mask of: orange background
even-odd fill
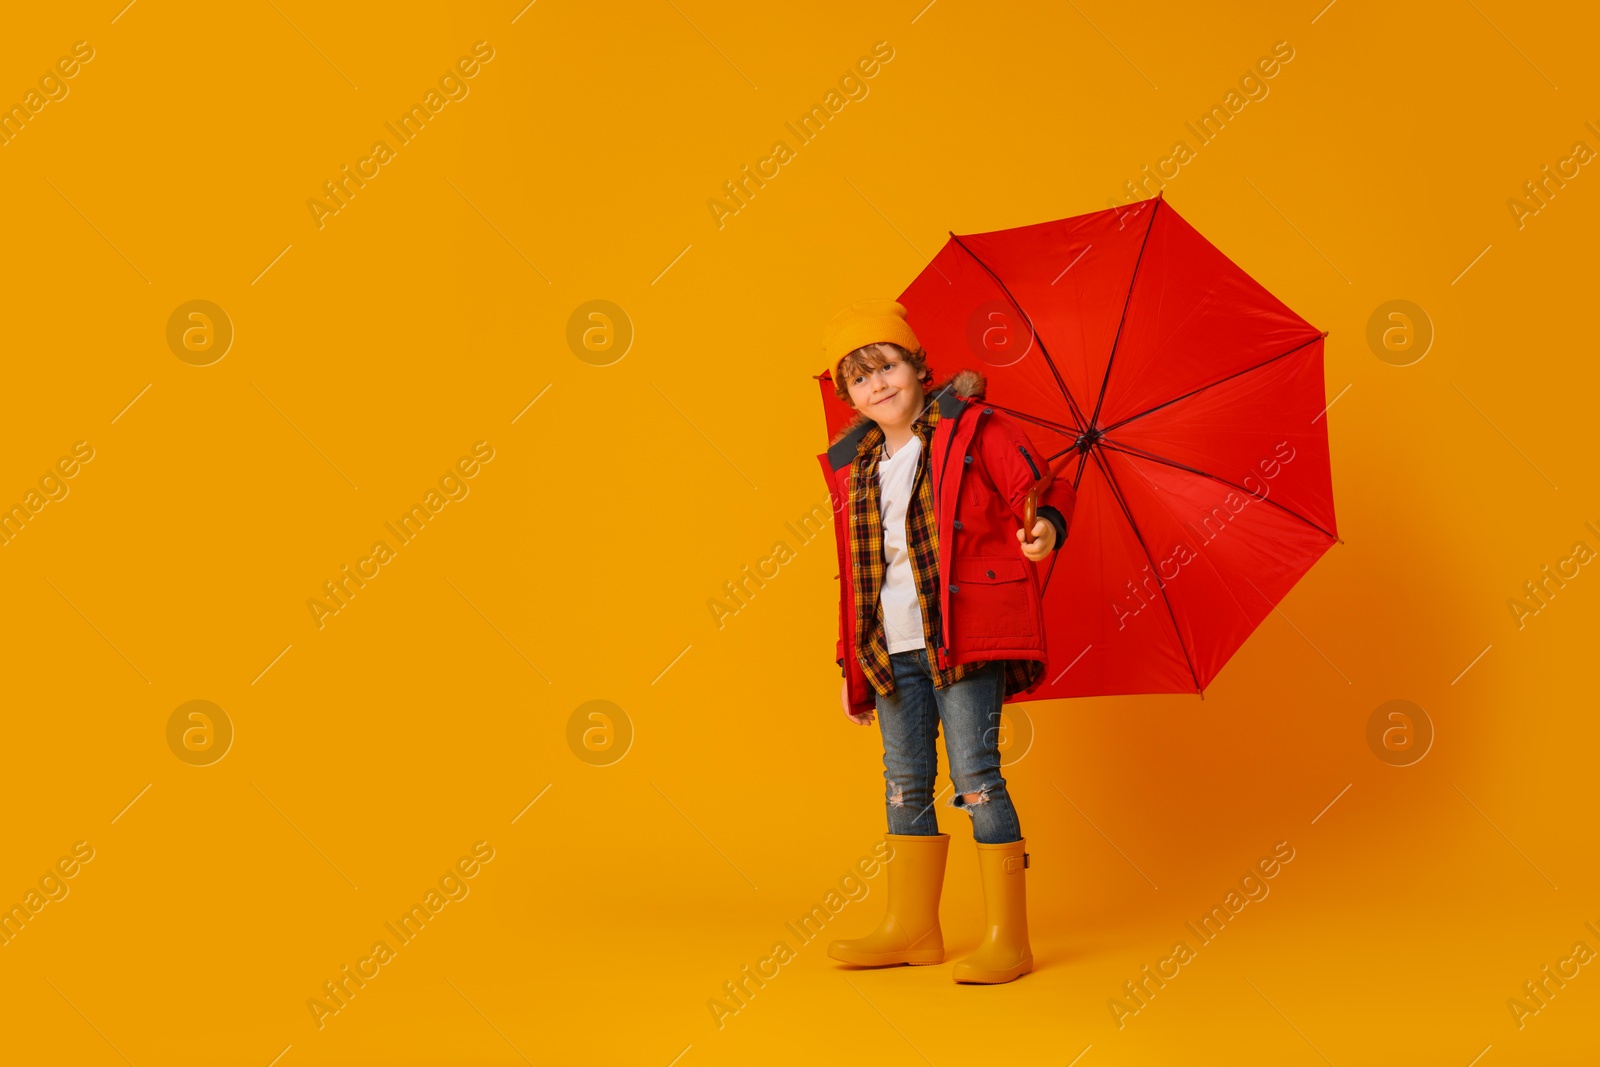
[[[0,902],[20,901],[81,840],[94,854],[0,951],[13,1057],[88,1064],[542,1063],[989,1062],[1552,1063],[1596,1053],[1600,977],[1588,965],[1519,1030],[1506,1002],[1583,940],[1600,951],[1592,673],[1598,579],[1585,567],[1520,629],[1506,603],[1600,524],[1592,436],[1596,374],[1588,328],[1597,191],[1587,165],[1521,226],[1506,203],[1593,133],[1592,12],[1482,4],[1169,7],[853,3],[782,12],[735,4],[217,5],[108,2],[14,12],[0,46],[0,100],[19,101],[81,39],[94,55],[0,152],[9,224],[0,503],[20,502],[79,440],[95,454],[0,552],[8,677]],[[839,714],[832,548],[795,542],[785,527],[828,499],[813,457],[826,443],[815,384],[821,323],[847,300],[898,293],[945,237],[1094,211],[1157,160],[1279,40],[1295,56],[1164,189],[1174,208],[1327,337],[1328,422],[1342,544],[1328,552],[1205,692],[1026,704],[1034,745],[1007,773],[1029,844],[1034,973],[1001,988],[956,987],[944,967],[852,972],[826,958],[824,940],[866,930],[882,910],[882,873],[807,946],[787,932],[882,836],[881,738]],[[1119,1029],[1106,1005],[1280,840],[1296,851],[1258,901]],[[706,205],[880,40],[895,54],[814,141],[720,228]],[[320,229],[307,205],[480,40],[494,57]],[[482,440],[494,457],[320,630],[307,605]],[[307,1006],[480,841],[494,852],[419,934],[322,1026]],[[942,917],[952,958],[975,946],[983,913],[968,819],[941,806],[953,842]],[[1391,767],[1367,747],[1368,717],[1397,698],[1422,707],[1437,734],[1421,762]],[[1395,298],[1420,306],[1437,333],[1424,359],[1395,367],[1366,343],[1373,310]],[[168,347],[168,319],[192,299],[221,307],[235,335],[221,360],[195,367]],[[196,767],[167,742],[174,709],[196,699],[218,706],[235,733],[222,759]],[[568,319],[592,299],[615,303],[635,332],[622,358],[568,346]],[[720,1028],[707,1003],[782,938],[796,956]],[[709,603],[782,539],[796,555],[720,629]],[[610,702],[614,763],[585,763],[568,724],[592,700]]]

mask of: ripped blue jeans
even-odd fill
[[[904,835],[934,835],[939,833],[934,806],[938,762],[936,743],[942,721],[954,794],[948,804],[971,815],[975,841],[991,845],[1021,840],[1020,824],[1001,772],[998,748],[1001,706],[1004,698],[1005,672],[1002,662],[994,661],[943,690],[935,688],[926,648],[889,654],[896,687],[892,696],[876,695],[876,707],[883,736],[888,833]],[[977,794],[977,801],[969,803],[964,794]]]

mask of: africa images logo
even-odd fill
[[[471,491],[467,480],[475,477],[495,456],[495,450],[486,440],[474,443],[472,454],[460,457],[438,480],[438,489],[429,489],[420,503],[415,503],[394,522],[386,522],[385,526],[394,536],[396,543],[393,547],[385,540],[375,540],[368,555],[357,559],[353,572],[351,565],[345,563],[339,576],[322,584],[326,601],[314,597],[307,599],[307,607],[318,630],[324,629],[326,617],[336,615],[345,608],[358,592],[381,573],[381,568],[397,558],[398,548],[410,544],[450,502],[464,500]]]
[[[398,148],[410,144],[450,102],[464,100],[471,91],[467,82],[495,57],[495,50],[485,40],[474,43],[471,55],[462,57],[438,79],[438,89],[430,88],[424,95],[421,103],[415,103],[394,123],[386,121],[385,126],[395,138],[395,147],[384,140],[374,141],[368,155],[357,160],[354,171],[349,164],[343,164],[341,175],[322,184],[327,202],[311,197],[306,203],[317,229],[324,229],[326,216],[336,215],[347,206],[354,196],[381,173],[381,169],[397,157]]]
[[[850,102],[864,100],[871,91],[867,80],[875,77],[895,56],[895,49],[886,39],[875,42],[870,55],[860,57],[838,80],[838,89],[829,89],[820,104],[813,104],[798,120],[799,125],[786,121],[784,125],[794,136],[798,147],[804,147],[817,138],[830,122],[835,120]],[[726,201],[715,197],[707,199],[707,207],[719,231],[725,227],[725,220],[740,213],[766,184],[780,174],[783,167],[797,158],[797,148],[792,148],[785,139],[774,142],[768,155],[757,160],[753,170],[749,164],[742,165],[740,177],[722,183]]]
[[[307,999],[306,1004],[319,1030],[324,1029],[326,1018],[337,1014],[397,956],[399,948],[409,944],[452,902],[464,900],[471,892],[467,881],[477,876],[485,865],[495,858],[495,848],[484,839],[474,843],[472,854],[461,856],[437,881],[437,888],[429,887],[420,903],[415,903],[395,922],[387,922],[383,925],[394,936],[394,946],[382,938],[374,942],[368,955],[358,959],[353,968],[347,963],[335,978],[324,982],[322,994]]]

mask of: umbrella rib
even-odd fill
[[[1247,610],[1234,591],[1235,584],[1227,579],[1205,548],[1205,544],[1197,535],[1196,544],[1199,559],[1203,559],[1217,577],[1233,602],[1241,617],[1251,621],[1251,612]],[[1140,476],[1153,491],[1157,489],[1148,476],[1135,465],[1130,465],[1130,469]],[[1179,521],[1170,508],[1163,500],[1162,505],[1170,518]]]
[[[997,274],[972,251],[952,230],[950,236],[993,280],[1000,288],[1008,300],[1021,316],[1038,344],[1048,366],[1074,417],[1080,424],[1084,422],[1083,414],[1067,387],[1040,333],[1034,326],[1030,317]]]
[[[1079,466],[1077,472],[1073,477],[1072,484],[1075,491],[1080,487],[1084,470],[1087,464],[1087,455],[1083,450],[1079,449],[1074,445],[1053,454],[1047,454],[1045,459],[1053,465],[1055,459],[1074,451],[1079,452]]]
[[[1137,538],[1155,577],[1176,636],[1197,691],[1203,693],[1190,655],[1177,622],[1174,610],[1166,591],[1165,582],[1160,575],[1160,569],[1149,549],[1115,478],[1105,460],[1096,452],[1094,457],[1097,466],[1106,478],[1113,494]]]
[[[1127,417],[1104,428],[1104,432],[1108,433],[1123,426],[1128,423],[1237,377],[1266,366],[1297,352],[1318,340],[1327,336],[1327,331],[1322,331],[1317,335],[1306,340],[1273,357],[1197,388],[1146,410]]]
[[[1081,485],[1084,474],[1088,463],[1089,457],[1087,451],[1081,451],[1079,459],[1079,467],[1073,483],[1074,490],[1077,491]]]
[[[1053,468],[1056,458],[1078,451],[1078,470],[1072,478],[1072,485],[1075,491],[1079,488],[1087,461],[1087,454],[1075,445],[1054,453],[1047,453],[1044,458]]]
[[[995,402],[986,398],[983,405],[995,408],[1012,416],[1051,429],[1065,436],[1077,437],[1082,431],[1078,428],[1069,426],[1037,416],[1031,415]],[[1068,449],[1056,455],[1072,450]]]
[[[1240,485],[1220,476],[1147,451],[1127,444],[1102,439],[1101,444],[1128,455],[1135,456],[1160,463],[1214,480],[1250,495],[1254,498],[1273,505],[1289,515],[1305,523],[1331,539],[1338,540],[1337,536],[1324,528],[1313,520],[1283,505],[1267,496],[1256,493]]]
[[[1142,261],[1159,207],[1165,202],[1158,196],[1152,211],[1131,278],[1122,314],[1114,340],[1112,349],[1090,424],[1094,426],[1100,412],[1107,389],[1121,334],[1126,323],[1127,313]]]

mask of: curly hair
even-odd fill
[[[849,380],[857,374],[869,372],[895,358],[908,363],[926,391],[932,388],[933,374],[928,365],[926,352],[921,346],[912,351],[892,342],[875,342],[854,350],[842,358],[833,375],[833,384],[836,396],[850,406],[854,406],[849,393]]]

